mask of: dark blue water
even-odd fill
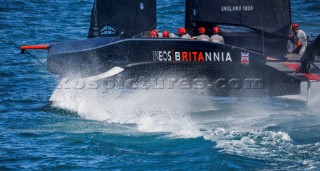
[[[0,7],[0,151],[0,170],[104,170],[108,169],[121,170],[274,170],[320,170],[320,111],[319,86],[313,89],[313,97],[308,105],[299,97],[250,99],[198,97],[192,97],[182,93],[168,94],[162,92],[136,93],[120,98],[113,94],[102,94],[97,90],[92,91],[84,90],[56,91],[53,98],[58,99],[57,103],[50,105],[49,100],[59,82],[59,78],[51,74],[39,63],[27,55],[20,55],[18,49],[8,42],[9,39],[17,44],[32,44],[58,42],[73,39],[82,39],[86,37],[89,24],[92,0],[76,0],[72,1],[52,0],[45,1],[35,0],[0,0]],[[320,32],[320,0],[293,0],[292,5],[293,17],[308,34]],[[184,23],[184,2],[180,0],[163,0],[158,2],[158,18],[160,30],[167,29],[174,31]],[[45,64],[47,55],[42,52],[32,52]]]

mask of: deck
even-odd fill
[[[284,57],[288,58],[288,60],[279,60],[274,58],[268,57],[267,60],[267,65],[272,67],[280,71],[296,78],[304,82],[307,81],[320,81],[320,56],[316,56],[315,61],[311,66],[311,73],[307,74],[308,73],[302,73],[298,72],[299,70],[300,64],[299,59],[300,61],[301,56],[297,54],[288,54]]]

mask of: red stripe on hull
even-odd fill
[[[309,81],[320,81],[320,76],[317,75],[313,73],[307,74],[308,73],[303,73],[304,76],[308,78]],[[300,67],[300,65],[292,63],[284,63],[284,67],[285,66],[289,68],[295,70],[293,71],[298,71]]]

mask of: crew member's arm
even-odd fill
[[[299,48],[302,44],[302,42],[300,41],[298,41],[295,47],[295,49]]]

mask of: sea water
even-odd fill
[[[89,25],[92,1],[86,0],[63,1],[59,0],[42,1],[38,0],[2,0],[0,4],[0,53],[0,170],[278,170],[320,170],[320,111],[319,86],[313,86],[311,100],[307,104],[304,97],[229,98],[224,97],[197,96],[177,90],[156,90],[127,92],[119,91],[106,92],[102,89],[67,89],[59,88],[60,78],[48,72],[46,67],[27,55],[20,55],[20,51],[14,45],[60,42],[72,39],[85,39]],[[292,0],[292,17],[309,35],[320,33],[320,1]],[[172,32],[184,25],[184,0],[158,0],[158,30],[167,29]],[[46,64],[46,52],[30,52]]]

